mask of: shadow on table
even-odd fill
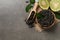
[[[58,25],[60,22],[56,24],[51,28],[44,31],[51,33],[55,33],[57,29]]]

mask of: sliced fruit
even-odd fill
[[[50,7],[52,11],[56,12],[60,10],[60,0],[51,0],[50,3]]]
[[[49,8],[49,4],[48,0],[39,0],[39,5],[42,9],[47,10]]]

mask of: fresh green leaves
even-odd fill
[[[25,12],[29,12],[29,11],[33,6],[33,5],[35,2],[35,0],[30,0],[30,4],[27,5],[25,10],[27,11]]]
[[[60,13],[56,12],[55,11],[56,18],[59,19],[60,19]]]
[[[35,0],[30,0],[30,4],[34,4],[35,2]]]
[[[42,14],[38,13],[36,13],[37,18],[40,19],[44,18],[44,16]]]
[[[29,11],[33,6],[33,5],[35,2],[35,0],[30,0],[30,4],[27,5],[25,9],[27,13],[28,11],[29,13]]]
[[[29,4],[27,5],[25,10],[27,11],[25,12],[29,12],[29,10],[33,7],[32,4]]]

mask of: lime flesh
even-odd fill
[[[39,0],[39,5],[42,9],[47,10],[49,8],[49,4],[48,0]]]

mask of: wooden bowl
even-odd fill
[[[42,29],[48,29],[52,27],[54,26],[52,25],[54,25],[60,21],[60,20],[57,19],[54,13],[50,10],[49,10],[52,14],[54,17],[54,21],[50,26],[46,27],[42,27],[42,26],[38,21],[37,16],[36,18],[36,22],[34,23],[37,23],[38,26],[39,24]]]

